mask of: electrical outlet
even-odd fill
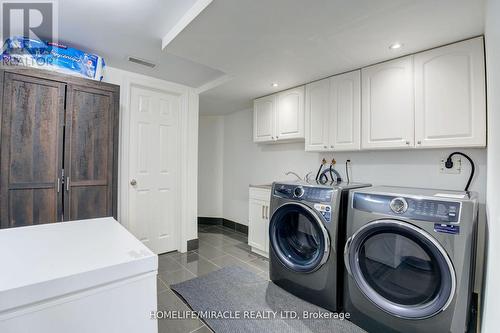
[[[462,161],[460,156],[454,156],[452,158],[453,163],[453,167],[449,169],[445,167],[446,158],[442,159],[440,163],[440,172],[444,174],[460,174],[462,169]]]

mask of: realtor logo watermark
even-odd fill
[[[56,0],[47,0],[41,1],[33,0],[29,1],[17,0],[0,0],[0,16],[1,20],[0,29],[1,27],[0,35],[3,44],[6,39],[16,37],[24,37],[32,39],[42,40],[51,43],[57,44],[58,40],[58,13]]]

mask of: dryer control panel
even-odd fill
[[[415,198],[411,197],[382,195],[377,194],[355,193],[353,197],[353,208],[372,213],[377,213],[392,216],[397,216],[409,219],[439,223],[458,223],[460,216],[461,202]]]
[[[315,187],[305,186],[289,184],[280,184],[274,187],[274,195],[282,198],[300,200],[315,203],[330,203],[332,200],[334,189]]]

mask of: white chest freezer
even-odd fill
[[[158,258],[113,218],[95,219],[57,223],[0,230],[0,333],[88,333],[137,332],[148,333],[157,332],[157,322],[151,319],[151,312],[157,309],[156,286],[156,277],[158,266]]]

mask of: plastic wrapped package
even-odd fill
[[[48,43],[38,40],[21,37],[16,37],[7,39],[4,44],[2,52],[2,65],[7,66],[23,66],[44,69],[65,74],[73,75],[100,81],[103,79],[103,74],[105,63],[102,57],[84,52],[80,50],[68,47],[60,44]]]

